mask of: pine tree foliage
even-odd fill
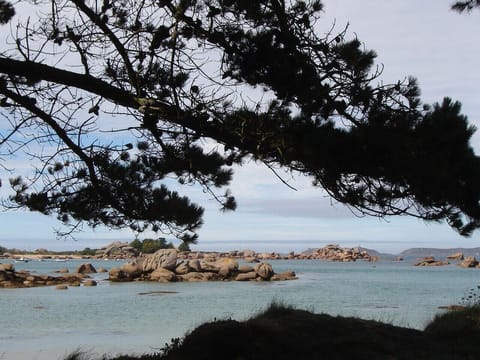
[[[460,104],[448,98],[430,106],[421,103],[417,81],[410,77],[391,85],[380,82],[381,68],[375,64],[376,54],[344,31],[321,31],[323,6],[320,1],[246,0],[39,0],[30,2],[39,16],[36,20],[19,18],[13,37],[5,27],[1,28],[11,47],[0,56],[0,103],[4,126],[0,136],[0,156],[5,159],[26,151],[39,164],[33,176],[11,178],[11,185],[15,192],[7,206],[23,207],[46,214],[56,214],[61,221],[75,228],[78,224],[105,225],[114,228],[129,227],[138,233],[147,229],[175,234],[187,244],[195,240],[202,221],[203,209],[167,186],[172,178],[184,185],[197,184],[221,204],[223,210],[236,209],[235,198],[223,189],[233,177],[232,167],[252,158],[274,170],[280,168],[310,176],[314,185],[327,191],[335,199],[361,214],[374,216],[409,215],[433,221],[445,220],[465,236],[480,226],[480,162],[469,143],[474,130],[461,113]],[[12,17],[2,10],[5,21]],[[5,1],[0,6],[13,10]]]
[[[452,9],[461,13],[462,12],[469,12],[476,8],[480,7],[480,0],[467,0],[465,1],[459,1],[455,2],[452,6]]]
[[[5,24],[15,15],[15,11],[14,8],[11,3],[8,2],[4,0],[0,0],[0,24]]]

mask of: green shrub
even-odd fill
[[[434,320],[425,328],[425,333],[436,339],[443,344],[450,344],[452,348],[462,349],[466,353],[477,352],[480,341],[480,305],[464,307],[459,307],[453,311],[449,311],[443,314],[436,316]]]
[[[161,249],[170,249],[175,247],[171,242],[167,242],[165,238],[151,239],[148,238],[141,241],[137,239],[133,240],[129,245],[133,247],[139,251],[146,254],[150,254],[155,252]]]
[[[88,247],[87,247],[78,253],[81,255],[86,256],[94,256],[96,254],[97,250],[98,249],[92,249]]]
[[[142,242],[140,240],[136,239],[132,241],[129,245],[134,248],[138,250],[140,252],[142,249]]]
[[[184,242],[183,242],[178,246],[178,250],[182,252],[190,252],[191,250],[188,243]]]

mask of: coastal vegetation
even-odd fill
[[[478,344],[480,340],[480,306],[476,305],[445,313],[436,318],[422,331],[395,326],[380,322],[362,319],[318,314],[284,305],[274,303],[268,309],[245,321],[237,321],[230,319],[218,320],[201,325],[181,339],[174,339],[161,350],[156,353],[135,356],[125,355],[110,357],[106,355],[101,359],[122,360],[132,360],[249,359],[350,359],[381,360],[390,359],[405,360],[418,359],[471,360],[478,359]],[[95,360],[90,354],[79,351],[65,358],[69,360]]]
[[[165,238],[151,239],[148,238],[141,241],[137,239],[133,240],[129,245],[133,247],[138,250],[138,252],[146,254],[151,254],[161,249],[173,249],[174,247],[173,242],[167,242]]]

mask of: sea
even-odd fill
[[[183,336],[204,322],[222,319],[244,320],[262,311],[273,302],[282,303],[317,313],[377,320],[405,327],[422,329],[448,305],[465,303],[469,296],[480,293],[480,269],[463,269],[454,264],[438,267],[413,267],[414,258],[400,262],[381,260],[377,263],[361,262],[340,263],[317,260],[280,260],[270,261],[276,273],[293,269],[297,274],[299,280],[276,282],[245,282],[161,283],[144,282],[110,283],[106,273],[91,274],[99,282],[97,287],[71,287],[67,290],[58,290],[52,287],[13,289],[0,289],[0,360],[40,360],[63,359],[69,354],[79,349],[99,358],[104,355],[156,353],[173,339]],[[17,271],[23,269],[45,275],[66,266],[72,273],[81,262],[90,262],[97,268],[119,267],[123,262],[98,260],[73,260],[58,262],[48,260],[14,264]]]

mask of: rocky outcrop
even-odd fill
[[[257,276],[257,273],[254,271],[249,271],[251,272],[241,273],[237,274],[237,275],[234,280],[239,281],[246,281],[255,280]]]
[[[80,284],[86,276],[82,274],[63,274],[59,276],[41,275],[33,274],[27,271],[16,271],[14,265],[10,263],[0,264],[0,288],[19,288],[45,286],[66,285],[71,285]]]
[[[274,275],[273,269],[271,265],[267,263],[258,263],[254,268],[254,270],[257,276],[263,280],[270,280],[273,275]]]
[[[181,281],[194,282],[218,281],[222,280],[218,273],[212,272],[191,272],[186,274],[178,276],[177,280]]]
[[[239,265],[237,261],[230,258],[219,259],[215,264],[218,269],[218,273],[221,277],[228,278],[232,276],[230,275],[236,274],[238,271]]]
[[[126,242],[115,241],[110,244],[99,249],[95,255],[96,258],[122,259],[126,259],[135,257],[139,255],[138,250],[130,245]]]
[[[111,268],[109,272],[109,280],[117,282],[125,282],[132,281],[136,278],[132,277],[129,277],[128,274],[121,270],[121,268]]]
[[[54,273],[64,274],[69,273],[69,269],[67,268],[62,268],[53,272],[56,272]]]
[[[240,273],[244,273],[253,272],[254,270],[254,268],[252,266],[244,264],[245,265],[240,265],[238,268],[238,272]]]
[[[126,281],[124,282],[132,281],[142,276],[143,271],[142,270],[142,265],[135,261],[132,262],[128,262],[124,264],[119,268],[114,268],[110,269],[109,274],[109,278],[113,281],[121,282]]]
[[[366,250],[362,250],[358,248],[345,248],[338,246],[340,245],[332,244],[318,249],[314,250],[309,258],[326,260],[330,261],[347,262],[362,260],[374,261],[379,260],[375,257],[370,256]]]
[[[275,274],[271,265],[264,262],[256,264],[255,267],[247,265],[240,265],[236,259],[227,257],[218,258],[217,254],[210,254],[199,259],[187,259],[180,253],[173,249],[162,249],[136,263],[128,263],[119,268],[112,268],[109,273],[109,280],[117,282],[139,280],[164,282],[181,281],[197,282],[202,281],[227,281],[231,280],[242,281],[254,281],[287,280],[296,279],[295,272],[288,272],[281,274]]]
[[[86,274],[97,273],[97,272],[94,266],[90,263],[83,263],[79,265],[76,270],[76,273],[81,274]]]
[[[288,280],[297,279],[295,272],[291,271],[286,271],[288,272],[278,273],[280,274],[275,274],[269,279],[272,281],[281,281]]]
[[[452,260],[463,260],[458,265],[459,267],[466,268],[480,268],[480,264],[478,260],[473,256],[468,256],[464,258],[463,253],[458,252],[447,257],[447,259]],[[434,256],[428,256],[421,259],[413,265],[418,266],[441,266],[451,264],[447,261],[436,260]]]
[[[175,271],[176,274],[183,275],[188,273],[191,272],[191,269],[188,261],[183,261],[178,264],[177,265]]]
[[[252,250],[246,250],[240,251],[236,250],[224,253],[214,252],[185,252],[179,253],[179,258],[184,259],[201,259],[208,262],[214,262],[221,258],[241,259],[247,263],[258,263],[264,261],[285,259],[292,260],[302,260],[311,259],[346,262],[351,261],[364,260],[374,262],[378,261],[378,256],[371,255],[366,250],[359,248],[344,248],[338,245],[328,245],[322,248],[313,249],[300,253],[290,252],[286,255],[275,252],[268,252],[258,253]]]
[[[161,249],[154,253],[155,254],[148,255],[144,258],[143,263],[143,272],[150,272],[155,270],[161,268],[167,269],[172,271],[175,270],[177,263],[178,251],[175,249]]]
[[[192,260],[188,261],[188,265],[191,271],[195,272],[199,272],[202,271],[202,268],[199,260],[197,259]]]
[[[142,273],[142,265],[136,261],[131,261],[133,262],[128,262],[122,265],[120,269],[125,272],[128,276],[134,278],[138,276]]]
[[[451,254],[446,257],[449,260],[455,260],[460,261],[464,260],[464,254],[461,252],[456,252],[458,253]]]
[[[97,282],[95,280],[91,279],[88,279],[84,281],[84,286],[97,286]]]
[[[14,271],[15,269],[14,270],[14,265],[10,263],[1,264],[0,262],[0,272],[2,271],[6,272],[4,271]]]
[[[177,279],[176,274],[173,272],[165,268],[157,268],[149,274],[148,279],[148,280],[160,282],[169,282],[176,281]]]
[[[436,260],[435,257],[431,256],[428,256],[418,260],[414,265],[415,266],[443,266],[451,264],[447,261]]]
[[[457,265],[464,268],[471,268],[480,267],[479,264],[478,260],[474,257],[472,256],[467,256],[462,262]]]

